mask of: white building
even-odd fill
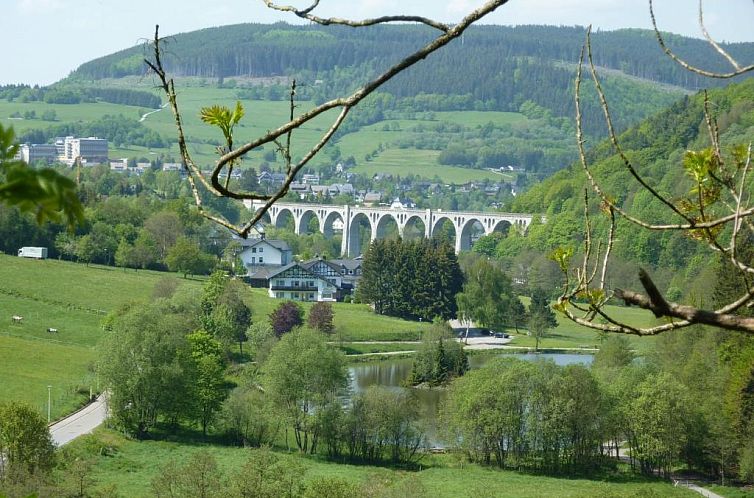
[[[63,144],[64,155],[63,159],[66,163],[71,164],[80,157],[83,162],[92,163],[106,163],[108,159],[109,148],[107,140],[94,137],[83,138],[65,137]]]
[[[124,158],[119,160],[110,161],[110,170],[116,172],[126,172],[128,169],[128,158]]]
[[[299,301],[336,301],[337,289],[335,285],[305,269],[297,263],[292,263],[269,273],[269,296],[273,298],[288,299]]]
[[[292,251],[286,242],[278,240],[269,240],[262,238],[258,239],[250,239],[239,241],[244,248],[237,256],[241,259],[248,273],[253,273],[254,267],[265,266],[284,266],[289,264],[292,260]]]

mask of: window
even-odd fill
[[[309,299],[312,300],[314,300],[314,294],[312,293],[309,294]]]
[[[275,285],[278,286],[283,286],[285,285],[285,281],[281,279],[277,279],[275,282]]]
[[[262,253],[264,248],[263,247],[259,247],[259,253]]]
[[[263,262],[263,257],[259,257],[259,263],[262,264]]]
[[[252,249],[252,253],[256,253],[257,252],[257,248],[255,247],[253,248]]]
[[[276,294],[276,298],[284,298],[284,293],[282,292],[277,292]]]
[[[307,282],[309,287],[313,287],[315,286],[315,282],[313,281],[309,281]]]
[[[300,282],[297,280],[293,281],[294,288],[295,287],[299,287]]]

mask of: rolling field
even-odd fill
[[[432,181],[436,176],[444,183],[451,183],[460,184],[487,179],[495,181],[509,181],[510,177],[484,170],[470,169],[436,164],[435,160],[440,151],[435,151],[411,149],[387,149],[379,154],[368,163],[362,162],[352,170],[357,173],[372,176],[376,174],[386,174],[404,177],[409,174],[416,175]]]
[[[354,172],[366,174],[384,173],[403,176],[409,173],[431,179],[438,177],[445,183],[463,183],[485,179],[510,181],[513,177],[481,170],[439,165],[437,159],[440,151],[410,147],[402,148],[396,143],[401,139],[422,134],[412,130],[418,125],[428,125],[440,123],[457,124],[473,128],[489,123],[504,125],[526,122],[527,118],[517,113],[498,112],[454,111],[433,113],[432,121],[421,119],[386,120],[344,135],[335,144],[341,151],[342,157],[354,156],[359,164]],[[43,102],[8,102],[0,99],[0,122],[5,126],[12,126],[18,134],[35,129],[45,129],[59,124],[92,122],[106,115],[120,115],[135,120],[151,109],[107,103],[51,104]],[[223,138],[218,129],[200,122],[199,114],[202,107],[214,105],[234,106],[238,98],[236,89],[183,85],[177,80],[177,94],[192,157],[203,169],[211,166],[217,159],[215,144]],[[235,143],[239,144],[262,135],[286,122],[290,111],[288,102],[282,101],[240,100],[247,114],[236,127]],[[320,139],[337,115],[336,111],[328,111],[294,132],[292,142],[294,161]],[[177,160],[179,153],[176,143],[166,148],[151,148],[126,144],[116,146],[110,143],[110,158],[153,158],[161,154],[171,156]],[[173,142],[176,135],[173,115],[168,107],[147,116],[143,124]],[[264,153],[276,148],[269,144],[248,154],[244,163],[256,166],[264,160]],[[153,89],[151,80],[132,80],[129,87],[161,95]],[[57,122],[39,120],[44,111],[55,110]],[[38,119],[24,119],[10,118],[15,113],[24,114],[34,110]],[[297,113],[305,112],[313,107],[313,102],[297,102]],[[365,155],[378,149],[381,144],[384,149],[368,162]],[[323,155],[312,161],[312,165],[330,161]],[[108,81],[109,86],[123,86],[122,82]],[[357,107],[352,114],[360,112]]]
[[[389,496],[408,496],[457,497],[537,498],[549,496],[580,498],[599,497],[616,498],[642,496],[683,497],[696,496],[692,491],[673,487],[670,483],[628,475],[602,476],[593,480],[586,478],[561,478],[527,474],[481,467],[473,464],[465,464],[461,467],[454,455],[426,456],[421,463],[421,470],[412,472],[369,465],[354,465],[330,462],[317,458],[285,454],[282,450],[277,454],[291,465],[300,466],[304,482],[320,477],[335,477],[359,484],[373,486],[395,486],[395,493]],[[183,463],[197,451],[206,450],[212,454],[225,477],[234,477],[247,459],[257,451],[253,449],[224,447],[198,443],[189,444],[164,441],[146,441],[138,442],[126,439],[112,431],[99,429],[93,437],[116,450],[109,456],[96,456],[91,474],[97,486],[114,485],[122,496],[152,496],[150,481],[170,459]],[[84,441],[80,440],[72,444],[83,446]]]
[[[52,413],[54,418],[72,411],[86,399],[90,386],[97,390],[93,367],[97,360],[96,346],[103,333],[101,323],[107,313],[128,302],[149,300],[155,283],[160,279],[174,274],[141,270],[137,272],[95,265],[87,266],[70,262],[53,260],[38,261],[0,254],[0,399],[23,400],[46,412],[47,386],[52,385]],[[416,340],[430,325],[374,315],[367,305],[334,303],[336,333],[332,340]],[[252,321],[266,320],[278,302],[268,297],[264,289],[250,289],[245,298],[252,311]],[[200,295],[202,279],[185,279],[178,277],[181,286],[187,286]],[[10,318],[15,315],[23,316],[22,324],[14,324]],[[46,328],[57,328],[59,333],[49,334]],[[312,304],[302,303],[306,311]]]
[[[94,368],[97,356],[95,347],[102,334],[101,322],[107,313],[131,300],[146,300],[151,294],[154,284],[166,274],[146,271],[128,272],[110,267],[91,266],[87,267],[69,262],[52,260],[37,261],[0,254],[0,398],[25,401],[45,412],[47,400],[47,386],[52,385],[52,415],[54,419],[73,410],[86,400],[90,387],[97,390]],[[22,324],[13,324],[10,318],[13,314],[23,316]],[[188,279],[185,284],[199,287],[200,283]],[[52,334],[47,332],[47,328],[56,328],[59,332]]]

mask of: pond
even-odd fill
[[[402,383],[409,376],[413,360],[404,358],[359,364],[349,366],[350,386],[352,393],[358,393],[364,391],[371,386],[381,386],[396,390],[404,390]],[[420,404],[425,424],[429,446],[442,448],[443,444],[437,433],[437,418],[440,406],[446,394],[446,390],[441,388],[433,389],[412,389]],[[493,359],[503,357],[508,357],[531,361],[540,359],[551,360],[562,366],[573,364],[591,365],[594,355],[550,353],[528,353],[524,354],[508,353],[473,355],[468,358],[471,369],[479,368]]]

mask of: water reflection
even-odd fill
[[[402,384],[408,377],[411,371],[412,360],[405,358],[353,365],[349,367],[351,393],[361,393],[371,386],[381,386],[395,390],[403,390]],[[426,432],[430,446],[443,446],[437,431],[438,424],[437,419],[440,406],[446,395],[446,390],[442,388],[422,389],[409,389],[419,401],[426,426]],[[511,357],[528,361],[543,360],[550,360],[561,366],[576,364],[590,365],[593,360],[593,355],[543,353],[539,354],[532,353],[522,354],[502,353],[497,355],[488,354],[484,355],[474,355],[469,357],[469,364],[472,369],[479,368],[493,359],[500,357]]]

